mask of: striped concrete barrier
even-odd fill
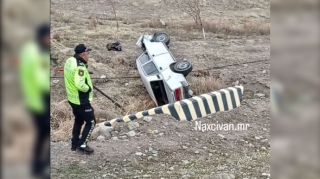
[[[141,111],[137,113],[118,118],[113,119],[104,123],[107,126],[112,126],[116,122],[129,122],[133,120],[140,119],[146,116],[158,114],[167,114],[173,116],[176,120],[183,121],[190,121],[195,120],[220,111],[227,111],[231,110],[240,106],[241,104],[243,93],[243,86],[234,86],[236,87],[231,87],[193,97],[191,98],[182,100],[174,103],[161,106],[144,111]]]

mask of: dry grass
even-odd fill
[[[137,92],[132,92],[132,95],[123,99],[124,110],[122,111],[108,105],[108,112],[104,109],[100,109],[101,107],[100,101],[96,101],[92,104],[95,110],[95,115],[97,119],[97,122],[106,120],[110,120],[117,117],[116,113],[118,114],[125,115],[137,113],[137,112],[147,110],[156,107],[152,99],[148,96],[146,92],[142,93],[138,90],[134,90]],[[51,103],[51,141],[65,141],[69,140],[71,136],[74,119],[71,108],[65,99],[58,103]],[[189,79],[194,95],[197,95],[214,91],[220,89],[221,85],[220,80],[215,78],[211,76],[206,73],[200,73],[194,77],[194,75]],[[133,85],[139,85],[138,83]]]
[[[207,76],[197,77],[192,76],[189,81],[191,88],[192,92],[193,90],[194,95],[199,95],[210,92],[217,90],[221,88],[221,82],[220,80],[216,78],[211,76]]]
[[[159,28],[164,27],[160,21],[159,19],[155,18],[151,18],[151,19],[147,21],[140,24],[140,27],[143,28]]]
[[[91,15],[89,18],[88,27],[89,30],[97,29],[98,24],[100,24],[97,18],[95,15]]]
[[[51,126],[51,141],[64,141],[70,138],[72,131],[73,122],[74,122],[72,118],[72,111],[68,105],[67,104],[66,100],[64,100],[58,103],[52,103],[51,106],[50,124]]]
[[[126,107],[126,115],[150,109],[156,107],[154,103],[150,97],[148,96],[143,96],[142,99],[136,99],[134,98],[130,99],[129,103]]]
[[[129,17],[125,17],[125,18],[117,16],[117,17],[116,19],[114,15],[107,15],[101,16],[101,15],[99,16],[95,16],[95,17],[97,20],[99,25],[109,24],[110,21],[114,21],[118,20],[118,21],[123,23],[124,24],[128,25],[137,23],[137,21]],[[92,17],[93,16],[89,16],[89,21]],[[108,21],[107,23],[104,21]]]
[[[67,15],[66,15],[62,13],[53,13],[55,17],[54,20],[58,22],[63,22],[67,24],[72,22],[71,18],[72,20],[72,17]]]
[[[240,36],[245,35],[269,35],[270,33],[270,23],[251,20],[251,21],[242,22],[242,23],[237,22],[229,20],[222,20],[217,22],[213,21],[204,21],[204,27],[206,32],[215,33],[217,34],[234,35]],[[162,23],[161,23],[159,19],[154,18],[140,24],[141,29],[142,28],[165,28],[168,30],[174,30],[181,29],[187,32],[200,31],[201,29],[198,25],[191,21],[187,21],[183,22],[179,21],[166,21],[165,27]]]
[[[74,24],[73,23],[70,27],[70,30],[76,30],[77,28],[78,27]]]
[[[95,26],[89,26],[88,24],[88,30],[84,32],[84,35],[89,38],[96,39],[103,39],[108,40],[117,41],[117,39],[116,40],[115,36],[117,30],[115,26],[114,22],[113,22],[109,24],[111,26],[107,28],[102,26],[97,26],[96,30],[94,27]],[[125,27],[121,27],[118,33],[117,33],[119,38],[118,40],[119,40],[126,39],[136,39],[139,34],[140,36],[140,33],[135,31],[134,32],[132,28]]]
[[[60,35],[59,33],[54,33],[56,34],[53,34],[52,38],[57,40],[59,42],[61,40]]]
[[[134,24],[137,22],[131,18],[124,18],[122,21],[122,23],[127,25]]]
[[[238,36],[245,35],[269,35],[270,33],[270,27],[269,23],[264,23],[256,21],[249,21],[245,22],[242,24],[238,24],[231,22],[225,21],[227,22],[223,22],[215,23],[205,22],[205,28],[207,32],[217,33],[229,35],[240,35]]]

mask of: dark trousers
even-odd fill
[[[77,105],[70,102],[69,103],[72,108],[75,119],[72,133],[72,137],[71,141],[72,145],[76,145],[79,146],[84,144],[88,141],[95,126],[96,120],[94,114],[94,110],[90,103],[89,103],[82,105]],[[80,138],[81,129],[84,123],[85,121],[85,126],[83,130]]]
[[[50,111],[50,96],[51,95],[48,94],[44,95],[44,100],[45,110],[42,112],[36,112],[32,110],[29,109],[29,113],[31,114],[36,131],[36,135],[35,139],[33,155],[32,168],[32,174],[34,175],[38,175],[42,173],[45,168],[43,167],[48,167],[50,164]]]

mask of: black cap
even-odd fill
[[[76,46],[74,50],[76,54],[80,54],[79,53],[91,51],[93,49],[87,48],[84,44],[80,44]]]
[[[42,25],[38,26],[36,33],[36,37],[39,39],[41,39],[43,37],[47,35],[50,35],[50,25],[46,24],[40,24]]]

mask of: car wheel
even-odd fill
[[[193,68],[192,64],[187,60],[184,59],[184,60],[179,61],[174,64],[173,69],[174,72],[182,74],[186,77],[192,70]]]
[[[167,45],[169,45],[170,41],[170,37],[165,33],[155,33],[153,39],[153,41],[158,42],[162,42],[166,44]]]

